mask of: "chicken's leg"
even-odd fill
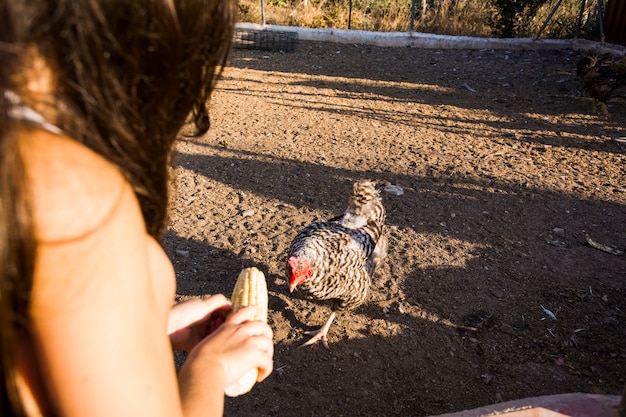
[[[610,115],[609,114],[606,104],[603,102],[598,103],[600,104],[601,113],[606,116]]]
[[[301,347],[308,346],[313,344],[317,342],[318,340],[322,342],[323,346],[327,349],[329,348],[326,335],[331,325],[335,318],[336,314],[333,310],[329,318],[323,326],[318,331],[314,331],[304,332],[307,334],[313,334],[314,336],[309,340],[300,346]]]

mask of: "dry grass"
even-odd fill
[[[497,9],[489,2],[484,2],[469,0],[443,0],[437,8],[426,9],[425,12],[420,10],[420,16],[415,22],[415,30],[421,32],[454,35],[477,36],[492,36],[492,23],[497,15]]]
[[[575,30],[581,3],[581,0],[565,0],[554,15],[545,29],[542,36],[552,38],[562,38],[571,37]],[[599,30],[597,20],[597,6],[596,2],[588,1],[582,15],[581,30],[582,37],[596,38],[599,34]],[[544,22],[557,0],[552,0],[540,8],[536,16],[527,19],[527,27],[522,36],[529,36],[537,32]]]
[[[325,28],[352,29],[374,31],[397,31],[402,32],[411,30],[411,0],[352,0],[352,13],[349,12],[349,0],[308,0],[308,4],[298,0],[265,0],[265,20],[266,24],[315,28]],[[436,0],[433,6],[423,8],[420,1],[416,1],[415,18],[412,30],[428,33],[488,37],[497,36],[496,24],[501,18],[497,8],[492,1],[458,0]],[[560,38],[572,37],[579,13],[580,0],[564,0],[543,33],[541,37]],[[552,9],[557,0],[548,0],[533,17],[528,11],[515,17],[515,32],[517,37],[529,37],[536,33]],[[243,22],[262,23],[261,0],[239,0],[239,20]],[[582,22],[581,37],[593,38],[597,35],[596,2],[587,2]]]

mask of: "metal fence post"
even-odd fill
[[[549,21],[550,21],[562,2],[562,0],[559,0],[554,6],[542,25],[535,35],[533,39],[537,40],[540,35],[543,31],[547,25]]]
[[[264,5],[265,0],[261,0],[261,7],[262,21],[262,25],[265,26],[266,24],[265,6]]]
[[[352,5],[352,0],[349,0],[349,8],[348,25],[348,29],[351,29],[351,23]]]
[[[585,6],[586,4],[586,0],[582,0],[581,6],[578,17],[577,22],[575,29],[574,35],[574,39],[577,39],[579,34],[580,28],[581,28],[584,11]]]
[[[598,6],[598,18],[600,31],[601,39],[601,43],[605,43],[606,39],[605,38],[604,28],[603,21],[603,0],[597,0]]]

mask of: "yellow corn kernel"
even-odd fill
[[[255,320],[261,320],[267,323],[268,305],[268,296],[266,280],[264,274],[255,267],[242,269],[235,284],[231,298],[232,308],[232,314],[242,307],[253,306],[257,307],[260,311],[259,315],[254,317]],[[250,391],[256,382],[259,370],[255,368],[246,373],[240,380],[225,388],[225,394],[230,397],[235,397],[246,393]]]
[[[260,316],[254,318],[257,320],[267,321],[268,297],[266,280],[263,273],[255,267],[243,269],[239,275],[234,287],[231,298],[232,308],[233,313],[242,307],[251,306],[255,306],[261,310]]]

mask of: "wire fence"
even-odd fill
[[[296,48],[298,39],[298,35],[296,31],[280,30],[272,30],[241,27],[236,27],[234,42],[234,47],[242,49],[250,49],[268,51],[294,52]]]

